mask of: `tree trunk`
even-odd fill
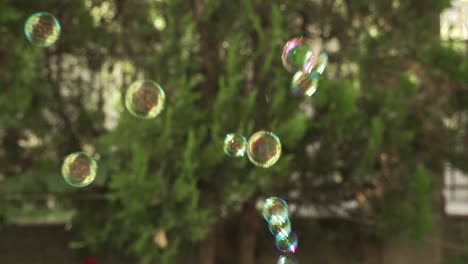
[[[217,238],[216,240],[217,232],[217,226],[214,224],[210,226],[210,228],[208,234],[206,238],[203,242],[200,249],[200,264],[216,264],[216,248]]]
[[[255,207],[255,201],[256,200],[252,199],[245,203],[243,207],[240,224],[239,241],[240,245],[239,250],[239,264],[255,264],[256,242],[257,231],[261,223],[261,219]]]

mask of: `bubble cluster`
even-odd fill
[[[225,154],[231,157],[240,157],[244,156],[247,148],[247,142],[246,138],[242,135],[234,133],[230,133],[226,135],[223,146],[223,151],[224,149]]]
[[[155,118],[159,113],[163,110],[165,101],[165,95],[164,91],[161,86],[157,83],[149,80],[143,81],[137,81],[131,84],[126,93],[125,100],[125,105],[128,111],[134,116],[138,118],[147,119]]]
[[[295,73],[291,81],[291,90],[294,95],[299,96],[312,96],[316,91],[318,86],[319,74],[323,74],[328,64],[328,57],[327,53],[311,44],[311,42],[300,37],[301,38],[294,38],[287,42],[284,47],[282,57],[282,61],[285,68],[289,71]]]
[[[311,71],[313,72],[308,73],[304,71],[298,71],[293,77],[291,83],[291,89],[293,94],[297,96],[310,96],[314,94],[316,92],[318,84],[318,75],[316,71]]]
[[[83,187],[88,185],[93,182],[96,176],[97,172],[97,165],[96,161],[84,153],[82,152],[77,152],[71,154],[67,156],[63,162],[62,167],[62,175],[65,181],[70,185],[74,187]]]
[[[278,250],[283,253],[294,253],[297,249],[298,245],[298,241],[296,233],[292,231],[292,227],[288,212],[288,206],[286,202],[282,199],[277,197],[268,197],[263,203],[262,214],[268,225],[269,230],[275,238],[275,245]],[[285,261],[292,261],[285,257],[281,256],[277,263],[297,263],[295,262],[279,262],[280,260]]]
[[[292,255],[281,255],[278,260],[277,263],[278,264],[297,264],[298,262],[296,258]]]
[[[48,47],[55,43],[58,39],[61,32],[61,28],[60,24],[56,18],[52,14],[45,12],[39,12],[30,16],[25,23],[24,30],[26,37],[30,43],[36,46],[41,47]]]
[[[288,236],[276,236],[275,239],[275,244],[277,248],[280,252],[287,253],[295,253],[298,247],[298,240],[297,236],[295,232],[291,232]]]
[[[254,165],[265,168],[271,167],[273,165],[277,162],[281,155],[281,143],[279,139],[276,135],[271,132],[265,131],[260,131],[255,133],[249,138],[247,148],[247,154],[249,159]]]

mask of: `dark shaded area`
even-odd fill
[[[100,263],[124,264],[133,263],[138,263],[137,259],[126,257],[121,251],[107,250],[103,250],[96,254],[91,253],[84,250],[75,250],[68,247],[69,243],[74,240],[73,233],[66,230],[64,225],[38,225],[34,226],[11,226],[0,231],[0,257],[1,263],[10,264],[64,264],[83,264],[86,259],[91,257],[95,259]]]

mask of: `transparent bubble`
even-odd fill
[[[288,219],[288,206],[286,202],[282,199],[277,197],[270,197],[265,200],[262,210],[262,214],[265,220],[269,223],[273,221],[281,221],[285,219]]]
[[[55,43],[58,39],[60,35],[61,31],[61,27],[57,19],[51,14],[44,12],[39,12],[30,16],[25,23],[24,30],[26,37],[30,43],[36,46],[41,47],[48,47]]]
[[[269,230],[276,238],[276,236],[280,236],[287,237],[291,232],[291,223],[288,217],[273,217],[269,223],[268,224]]]
[[[293,230],[288,236],[276,236],[275,239],[275,244],[278,250],[283,253],[295,253],[298,247],[298,239],[296,234]]]
[[[270,167],[276,163],[280,157],[281,153],[281,143],[279,139],[276,135],[271,132],[264,131],[260,131],[253,134],[248,141],[247,150],[247,154],[249,159],[253,164],[257,166],[266,168]]]
[[[306,42],[303,38],[293,38],[285,44],[282,55],[282,61],[284,66],[288,71],[292,72],[296,72],[302,70],[307,71],[311,71],[316,62],[317,56],[310,44]]]
[[[247,141],[246,139],[243,135],[232,133],[226,135],[223,146],[223,149],[226,154],[231,157],[241,157],[245,154],[247,146]]]
[[[322,50],[318,56],[317,61],[315,66],[316,70],[319,74],[322,74],[324,71],[328,63],[328,56],[326,52]]]
[[[148,80],[145,81],[137,81],[131,84],[129,88],[126,93],[125,100],[125,105],[128,111],[134,116],[138,118],[149,119],[154,118],[163,110],[165,101],[165,95],[164,91],[158,83]]]
[[[278,260],[277,263],[278,264],[298,264],[298,262],[296,258],[292,255],[281,255]]]
[[[62,175],[65,181],[70,185],[74,187],[83,187],[88,185],[93,182],[96,176],[97,170],[97,165],[96,161],[84,153],[80,152],[76,152],[71,154],[67,156],[63,162],[62,167]]]
[[[318,82],[319,78],[317,72],[313,71],[309,73],[302,71],[298,71],[293,77],[291,83],[291,89],[293,94],[297,96],[309,96],[313,95],[316,91],[318,86]]]

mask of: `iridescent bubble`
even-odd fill
[[[96,161],[84,153],[82,152],[77,152],[71,154],[67,156],[63,162],[62,167],[62,175],[65,181],[70,185],[74,187],[83,187],[88,185],[93,182],[96,176],[97,170],[97,165]]]
[[[317,61],[315,66],[316,70],[319,74],[322,74],[324,71],[328,63],[328,56],[326,52],[322,50],[318,56]]]
[[[268,224],[269,230],[276,238],[276,236],[280,236],[287,237],[291,232],[291,223],[288,217],[273,217],[269,223]]]
[[[282,199],[277,197],[270,197],[265,200],[262,210],[262,214],[265,220],[269,223],[273,221],[281,221],[285,219],[288,219],[288,206],[286,202]]]
[[[296,258],[292,255],[281,255],[278,260],[277,263],[278,264],[298,264],[298,262]]]
[[[24,30],[26,37],[30,43],[36,46],[43,47],[48,47],[55,43],[58,39],[60,35],[61,31],[61,27],[58,21],[52,14],[45,12],[39,12],[30,16],[25,23]]]
[[[293,77],[291,83],[291,89],[293,94],[297,96],[309,96],[313,95],[316,91],[318,86],[318,82],[319,78],[317,72],[313,71],[309,73],[302,71],[298,71]]]
[[[298,239],[296,234],[293,230],[288,236],[276,236],[275,239],[275,244],[278,250],[283,253],[295,253],[297,249],[298,245]]]
[[[163,110],[165,101],[165,95],[164,91],[161,86],[157,83],[150,80],[146,80],[144,81],[137,81],[131,84],[126,93],[125,100],[125,105],[128,111],[134,116],[138,118],[148,119],[156,117],[159,113]]]
[[[253,134],[249,139],[247,147],[247,154],[249,159],[253,164],[257,166],[266,168],[270,167],[276,163],[280,157],[281,153],[281,143],[279,139],[276,135],[271,132],[264,131],[260,131]]]
[[[308,43],[301,38],[293,38],[285,44],[282,55],[282,61],[284,66],[288,71],[292,72],[296,72],[300,70],[310,71],[313,67],[317,58],[316,54]]]
[[[223,146],[223,149],[226,154],[231,157],[240,157],[244,156],[245,153],[247,148],[247,141],[246,139],[243,135],[232,133],[226,135]]]

